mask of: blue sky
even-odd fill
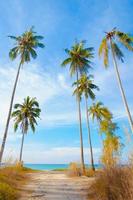
[[[42,110],[41,119],[34,135],[30,132],[25,139],[23,160],[30,163],[66,163],[72,161],[80,161],[79,145],[80,147],[77,117],[77,105],[75,99],[72,95],[71,85],[73,80],[69,77],[69,70],[60,68],[60,64],[65,57],[64,48],[70,48],[75,39],[81,40],[83,39],[87,40],[87,46],[93,46],[95,50],[94,69],[90,72],[95,75],[95,83],[99,85],[101,91],[97,93],[97,100],[103,101],[104,104],[109,107],[113,113],[115,119],[120,126],[118,133],[122,138],[122,141],[126,143],[131,147],[125,133],[130,132],[125,111],[117,84],[113,67],[111,61],[109,70],[105,70],[102,62],[97,55],[99,45],[101,40],[104,35],[104,32],[116,27],[122,31],[133,33],[133,25],[132,21],[133,17],[133,0],[113,0],[111,1],[85,0],[13,0],[1,0],[0,5],[0,13],[2,13],[0,20],[0,97],[1,101],[0,108],[0,116],[1,120],[0,125],[0,142],[3,134],[11,92],[19,60],[12,62],[8,56],[9,49],[13,46],[13,42],[6,36],[11,35],[18,35],[22,33],[33,25],[38,34],[44,35],[45,50],[38,50],[38,58],[30,63],[25,65],[22,69],[16,93],[15,102],[22,102],[24,97],[28,95],[32,97],[36,96],[40,104]],[[122,80],[131,111],[133,114],[133,94],[132,89],[133,67],[133,58],[132,54],[123,49],[125,54],[125,64],[118,63]],[[19,153],[21,138],[20,130],[15,135],[13,132],[13,122],[11,121],[7,143],[5,151],[5,160],[12,156],[17,158]],[[95,162],[98,162],[101,149],[100,142],[97,131],[97,125],[91,123],[92,139],[94,150]],[[85,119],[85,110],[82,101],[83,132],[84,136],[85,158],[87,163],[89,162],[88,141]],[[123,160],[127,152],[130,148],[124,148]]]

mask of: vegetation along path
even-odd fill
[[[71,177],[66,176],[66,174],[62,172],[38,172],[36,173],[31,173],[29,174],[30,178],[30,182],[23,188],[21,188],[22,190],[22,197],[19,199],[22,200],[38,200],[36,199],[43,200],[85,200],[89,199],[87,197],[89,193],[89,188],[91,185],[94,179],[93,178],[81,177],[75,177],[69,178]]]

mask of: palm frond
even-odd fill
[[[36,59],[37,55],[36,51],[32,48],[30,48],[30,53],[33,59]]]
[[[18,103],[14,105],[14,109],[21,108],[22,106],[22,104],[18,104]]]
[[[9,35],[8,37],[12,39],[16,40],[19,39],[15,36],[13,36]]]
[[[9,56],[11,60],[17,59],[16,58],[18,54],[18,47],[16,47],[12,48],[9,52]]]
[[[119,47],[118,47],[116,43],[112,42],[112,47],[117,58],[123,62],[124,62],[124,56],[122,52]]]
[[[45,38],[43,36],[39,35],[35,35],[33,38],[36,40],[43,40]]]
[[[62,62],[61,66],[63,67],[66,66],[66,65],[71,63],[72,59],[70,57],[66,59]]]
[[[41,48],[44,48],[46,46],[42,43],[37,43],[37,46]]]
[[[101,43],[100,47],[99,48],[99,56],[103,56],[104,63],[105,67],[108,67],[108,61],[109,57],[108,59],[109,55],[108,57],[108,50],[109,52],[108,48],[109,48],[107,43],[107,39],[105,38],[104,38]]]
[[[94,92],[92,90],[88,90],[88,93],[86,95],[88,98],[88,94],[89,92],[89,97],[93,100],[95,100],[96,96]]]
[[[14,125],[14,131],[16,132],[18,128],[18,125],[17,121]]]
[[[133,40],[131,36],[129,34],[118,31],[117,30],[116,35],[120,43],[126,48],[131,51],[133,51]]]

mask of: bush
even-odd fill
[[[8,167],[1,168],[0,171],[0,200],[15,200],[17,199],[19,195],[18,194],[18,190],[25,182],[27,178],[25,168],[23,168],[20,164],[16,164],[16,165]]]
[[[0,200],[15,200],[18,198],[17,191],[16,193],[15,189],[12,188],[12,187],[5,183],[0,183]]]
[[[71,162],[67,171],[67,175],[71,177],[74,177],[81,176],[82,172],[81,174],[81,168],[79,164],[72,162],[72,164]]]
[[[94,170],[90,168],[91,169],[86,169],[86,176],[89,177],[94,177],[96,175],[96,171],[94,171]]]
[[[8,184],[12,186],[12,184],[15,188],[17,186],[19,182],[24,180],[25,176],[25,174],[22,169],[23,168],[21,168],[17,166],[13,166],[11,167],[7,167],[0,169],[0,182],[4,183],[3,182]]]
[[[93,195],[92,196],[94,200],[133,200],[133,171],[132,167],[113,167],[111,168],[107,168],[100,172],[99,172],[95,182],[94,183],[91,187],[90,189],[91,189]]]

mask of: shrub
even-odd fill
[[[0,183],[0,200],[15,200],[18,198],[17,191],[16,193],[15,189],[12,188],[12,187],[5,183]]]
[[[0,200],[15,200],[17,199],[19,195],[18,190],[25,182],[27,178],[25,169],[19,164],[16,164],[16,165],[8,167],[1,168],[0,171]]]
[[[82,172],[81,174],[81,169],[79,164],[72,162],[72,164],[71,162],[67,171],[67,175],[71,177],[74,177],[81,176]]]
[[[94,183],[91,187],[90,189],[91,189],[93,195],[92,196],[94,200],[133,200],[133,171],[131,167],[114,167],[110,168],[107,168],[100,172],[98,174]]]
[[[86,176],[89,177],[94,177],[96,175],[96,171],[94,171],[94,170],[90,168],[91,169],[86,169]]]

